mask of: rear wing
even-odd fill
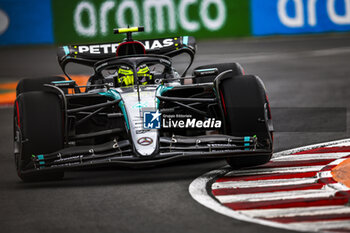
[[[121,42],[114,43],[90,44],[81,45],[77,45],[59,46],[57,53],[59,63],[62,69],[66,75],[65,68],[67,64],[71,62],[89,66],[92,66],[98,61],[110,58],[117,56],[116,55],[117,48]],[[194,37],[188,36],[179,36],[181,37],[165,38],[161,39],[139,40],[145,47],[146,51],[146,54],[157,54],[172,57],[176,56],[183,53],[187,53],[191,58],[191,59],[188,69],[192,64],[196,50],[196,42]]]

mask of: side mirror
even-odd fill
[[[64,81],[52,81],[51,84],[53,84],[55,86],[62,88],[74,88],[76,86],[76,82],[73,80],[68,80]]]
[[[193,71],[193,73],[196,78],[199,77],[212,76],[216,76],[220,73],[219,72],[217,68],[209,68],[207,69],[198,69]]]

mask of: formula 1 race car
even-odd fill
[[[133,28],[115,29],[115,34],[126,33],[127,37],[123,42],[83,45],[63,46],[58,48],[58,60],[66,78],[60,76],[21,80],[16,88],[17,96],[14,106],[14,153],[18,175],[24,181],[52,180],[62,178],[65,171],[70,169],[114,165],[133,167],[143,167],[159,165],[173,161],[195,158],[225,158],[233,168],[239,168],[263,164],[269,161],[272,155],[273,141],[273,131],[270,108],[264,85],[257,76],[244,74],[243,68],[237,63],[227,63],[206,65],[195,68],[191,76],[186,75],[193,61],[196,50],[195,38],[188,36],[136,41],[132,37],[133,32],[143,31],[143,26]],[[78,86],[66,70],[66,65],[72,63],[93,67],[94,72],[85,86]],[[172,66],[172,57],[187,54],[191,59],[181,76]]]

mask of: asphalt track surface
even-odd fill
[[[192,199],[188,191],[189,184],[197,177],[208,171],[218,168],[226,164],[223,160],[211,161],[183,162],[151,169],[133,170],[120,168],[67,172],[63,181],[25,184],[18,179],[15,170],[12,152],[12,108],[0,108],[0,232],[7,232],[153,232],[277,232],[287,231],[235,220],[217,213],[199,204]],[[301,37],[227,40],[217,41],[202,41],[198,43],[198,54],[194,65],[236,61],[241,63],[248,74],[258,74],[265,82],[272,107],[339,107],[348,108],[350,104],[350,34]],[[55,47],[20,47],[18,48],[0,48],[0,82],[9,82],[25,77],[38,77],[62,73],[56,61]],[[349,137],[349,126],[342,132],[275,132],[275,152],[299,146]],[[301,125],[307,127],[313,122],[301,121]]]

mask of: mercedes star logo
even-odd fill
[[[153,143],[153,139],[149,137],[142,137],[140,138],[139,138],[137,142],[139,142],[137,143],[143,146],[147,146]]]

